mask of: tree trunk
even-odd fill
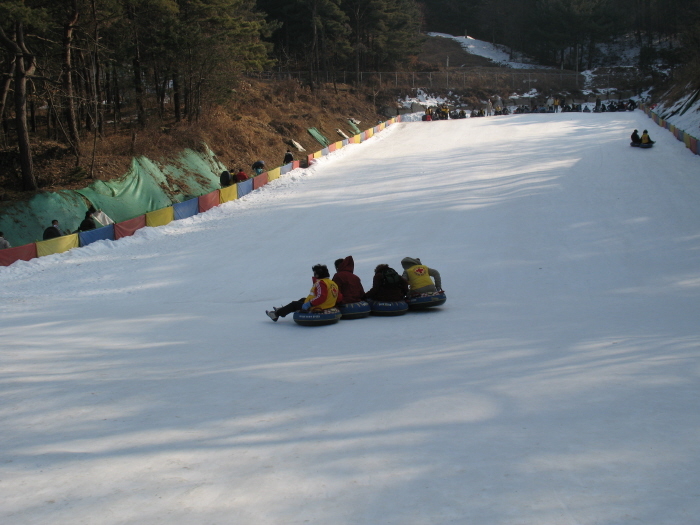
[[[36,67],[36,59],[27,49],[24,40],[24,28],[22,22],[16,20],[14,25],[15,35],[15,41],[8,38],[0,25],[0,42],[15,58],[14,92],[15,114],[22,180],[22,188],[28,191],[38,189],[33,169],[33,162],[27,123],[27,78],[32,75]]]
[[[5,79],[4,83],[3,81],[2,91],[0,95],[0,118],[4,118],[6,106],[7,96],[10,90],[10,87],[15,70],[15,60],[13,59],[7,63],[7,69]]]
[[[176,68],[173,74],[173,91],[174,113],[176,122],[181,122],[181,90],[179,78],[179,70]]]
[[[15,71],[15,115],[17,131],[17,136],[20,155],[20,163],[22,175],[22,186],[25,191],[37,190],[38,188],[33,170],[33,161],[27,124],[27,77],[33,73],[34,69],[34,57],[29,57],[29,65],[25,61],[25,54],[18,56],[17,65]],[[19,21],[16,25],[16,31],[19,36],[21,32],[23,41],[23,26]]]
[[[72,46],[73,32],[78,21],[79,14],[77,6],[77,0],[72,0],[71,5],[71,10],[64,24],[63,39],[63,88],[66,101],[64,114],[67,122],[68,132],[71,147],[76,158],[76,164],[79,163],[81,154],[77,120],[76,115],[74,90],[73,79],[72,56]]]
[[[135,6],[129,6],[128,17],[132,24],[132,36],[134,48],[134,55],[132,59],[133,80],[136,97],[137,111],[137,118],[140,128],[143,129],[146,127],[146,118],[144,102],[143,74],[142,70],[139,35],[137,15]]]
[[[99,53],[99,23],[97,15],[96,1],[92,0],[92,10],[94,22],[94,43],[95,47],[93,57],[94,90],[95,98],[94,97],[96,126],[101,137],[104,132],[103,126],[104,122],[104,115],[102,101],[102,92],[103,90],[101,78],[101,65]]]

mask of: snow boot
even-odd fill
[[[277,308],[275,307],[274,306],[272,311],[266,311],[267,316],[270,317],[271,320],[275,322],[277,321],[279,317],[276,312],[277,312]]]

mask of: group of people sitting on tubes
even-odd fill
[[[313,266],[312,288],[308,296],[291,302],[284,306],[266,311],[267,316],[275,322],[280,318],[299,311],[321,311],[331,308],[361,301],[392,302],[401,301],[407,297],[442,291],[441,277],[438,271],[423,264],[419,258],[404,257],[401,262],[404,271],[401,276],[387,264],[379,264],[374,271],[372,288],[366,293],[359,277],[354,274],[354,260],[352,256],[348,256],[343,259],[336,259],[335,264],[336,272],[331,280],[327,265],[319,264]]]

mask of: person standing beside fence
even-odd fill
[[[4,249],[11,248],[11,246],[9,242],[5,239],[4,238],[4,233],[0,231],[0,249]]]

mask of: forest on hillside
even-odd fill
[[[315,78],[332,79],[337,71],[350,72],[348,80],[364,71],[412,71],[420,68],[417,57],[425,31],[463,32],[531,54],[543,63],[573,69],[595,66],[599,45],[632,34],[642,48],[642,67],[661,59],[671,64],[697,64],[700,51],[699,0],[203,0],[0,0],[0,96],[1,144],[3,151],[16,151],[23,189],[36,190],[31,144],[40,134],[68,147],[78,167],[85,163],[85,151],[112,129],[128,124],[141,130],[154,123],[194,121],[231,97],[244,71],[306,71],[312,88]]]
[[[424,23],[434,31],[470,36],[506,46],[515,51],[523,52],[536,58],[540,63],[572,70],[590,69],[600,65],[601,45],[611,44],[623,38],[640,48],[640,68],[650,68],[658,63],[669,69],[693,62],[697,68],[700,60],[700,0],[423,0]]]

